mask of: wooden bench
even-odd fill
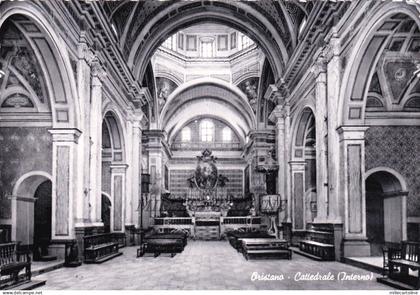
[[[267,233],[268,232],[262,231],[234,231],[226,234],[227,237],[231,246],[241,253],[242,249],[242,243],[241,239],[248,238],[275,238]]]
[[[123,254],[119,250],[119,242],[115,241],[112,233],[105,234],[99,234],[87,236],[83,237],[84,245],[84,263],[101,263],[118,256]]]
[[[309,254],[308,256],[315,259],[320,260],[326,261],[335,260],[334,232],[333,224],[313,224],[311,229],[307,230],[307,234],[306,239],[299,242],[299,251]]]
[[[173,258],[177,253],[181,253],[184,249],[183,239],[163,238],[157,238],[155,239],[150,239],[142,245],[137,251],[137,257],[141,257],[146,253],[153,253],[155,258],[156,257],[163,253],[170,253]]]
[[[292,256],[292,252],[289,248],[287,241],[282,239],[266,238],[246,238],[241,240],[242,242],[243,254],[246,259],[253,258],[286,258],[290,260]]]
[[[3,244],[0,244],[0,277],[6,276],[8,278],[4,279],[0,278],[0,289],[5,289],[14,286],[22,284],[31,280],[31,260],[28,252],[24,253],[19,253],[17,247],[17,243],[7,243]],[[24,275],[18,275],[24,268],[25,270]]]
[[[387,252],[388,260],[387,270],[383,271],[387,271],[389,279],[394,280],[401,283],[401,288],[405,289],[409,289],[410,285],[414,289],[420,289],[420,242],[402,241],[400,247],[396,248],[389,248],[385,250]],[[417,278],[409,273],[409,270],[418,271]]]
[[[181,240],[182,242],[183,247],[185,247],[187,244],[187,234],[182,232],[178,232],[176,233],[154,233],[150,235],[146,235],[144,238],[144,242],[146,243],[151,240],[160,239],[170,239]]]

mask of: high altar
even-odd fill
[[[189,188],[183,203],[185,207],[189,217],[171,218],[155,218],[155,227],[161,230],[170,228],[173,229],[188,230],[189,234],[197,239],[219,239],[224,235],[227,230],[241,228],[255,229],[260,227],[261,221],[259,217],[255,217],[255,211],[251,205],[249,209],[249,216],[228,217],[228,212],[238,199],[233,197],[232,192],[228,192],[225,186],[228,178],[218,172],[216,164],[216,157],[213,156],[211,151],[207,150],[202,151],[202,155],[197,157],[197,165],[193,174],[187,181]]]

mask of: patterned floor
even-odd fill
[[[277,289],[366,289],[383,290],[389,288],[376,282],[376,274],[369,281],[337,280],[338,272],[345,272],[349,275],[370,275],[370,272],[337,262],[318,262],[295,254],[292,260],[254,260],[246,261],[242,255],[238,253],[225,241],[210,242],[200,241],[190,241],[182,254],[177,255],[173,258],[167,255],[162,255],[156,258],[149,256],[136,259],[136,247],[130,247],[122,249],[125,254],[99,265],[85,264],[77,268],[63,268],[37,276],[36,279],[47,279],[47,284],[40,289],[96,289],[100,290],[139,289],[164,289],[211,290],[232,289],[236,290]],[[302,281],[295,281],[295,277],[298,272],[305,274],[322,275],[326,277],[329,272],[336,278],[332,280]],[[256,280],[252,280],[254,272],[260,275],[272,275],[279,279],[283,276],[284,280]]]

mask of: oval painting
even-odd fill
[[[214,163],[200,161],[197,166],[195,173],[195,179],[197,187],[201,189],[212,189],[216,186],[218,177],[217,176],[217,169]]]

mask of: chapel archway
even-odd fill
[[[316,164],[315,143],[316,139],[315,126],[315,117],[311,107],[304,107],[297,117],[294,127],[293,139],[291,153],[292,160],[290,164],[292,177],[292,205],[293,229],[298,230],[306,229],[313,221],[317,211],[316,202]]]
[[[389,169],[383,170],[379,169],[375,169],[368,172],[365,184],[366,192],[366,236],[370,244],[371,256],[381,256],[383,246],[390,244],[398,244],[405,239],[406,233],[406,196],[408,193],[405,189],[404,179],[395,172]]]
[[[105,227],[106,226],[105,222],[109,222],[109,228],[111,232],[120,232],[124,231],[125,190],[126,174],[127,165],[125,163],[126,159],[125,150],[124,132],[118,115],[114,111],[110,110],[105,112],[102,124],[102,179],[101,211],[101,217]],[[104,193],[110,196],[110,204],[108,204],[106,199],[103,198]],[[107,210],[110,210],[110,216],[106,215],[108,214]],[[106,208],[102,208],[103,204]]]

